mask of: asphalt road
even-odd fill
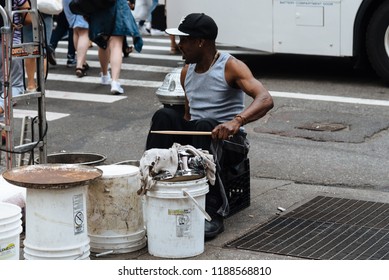
[[[388,158],[389,90],[374,74],[368,71],[354,70],[351,62],[347,59],[285,55],[269,56],[256,53],[247,54],[244,50],[227,46],[219,46],[220,49],[228,50],[247,63],[254,74],[273,93],[275,108],[264,118],[246,127],[251,145],[250,155],[252,177],[286,180],[307,184],[383,190],[389,191],[388,176],[389,165]],[[76,78],[73,68],[66,68],[66,43],[62,42],[56,51],[58,66],[50,66],[46,87],[47,95],[46,103],[47,113],[50,117],[47,141],[48,154],[62,151],[100,153],[107,156],[105,163],[114,163],[127,160],[139,160],[143,153],[150,121],[153,114],[162,105],[155,94],[167,74],[175,68],[181,60],[180,55],[169,55],[169,39],[165,36],[144,38],[145,44],[142,53],[134,53],[124,59],[121,77],[125,92],[122,96],[111,96],[110,88],[99,84],[99,68],[96,45],[88,51],[88,61],[91,67],[86,78]],[[17,104],[16,110],[34,109],[34,102]],[[20,125],[20,118],[15,125]]]

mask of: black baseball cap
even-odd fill
[[[170,28],[165,30],[166,33],[170,35],[183,36],[189,36],[197,38],[208,39],[215,40],[217,36],[218,32],[218,28],[215,22],[212,18],[207,15],[203,13],[192,13],[182,18],[178,28]]]

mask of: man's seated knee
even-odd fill
[[[175,110],[171,108],[167,108],[163,107],[155,112],[152,119],[154,123],[154,121],[160,121],[168,119],[172,119],[179,118],[180,116],[180,114]]]
[[[197,120],[194,123],[194,130],[199,131],[211,131],[220,123],[215,120],[215,119],[208,118],[205,118]]]

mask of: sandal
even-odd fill
[[[122,49],[124,58],[125,57],[128,57],[131,52],[132,54],[133,48],[133,46],[129,46]]]
[[[82,66],[82,67],[85,71],[89,70],[90,67],[89,67],[88,63],[84,63]]]
[[[86,69],[84,68],[76,68],[76,76],[80,78],[86,76]]]

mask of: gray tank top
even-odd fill
[[[229,53],[222,52],[216,62],[207,72],[198,74],[194,71],[196,64],[190,64],[187,73],[185,80],[185,89],[190,108],[191,120],[196,120],[204,118],[211,118],[216,120],[221,123],[231,120],[238,114],[242,112],[244,108],[244,98],[245,94],[242,90],[233,88],[228,85],[225,78],[225,65],[227,61],[231,56]]]

